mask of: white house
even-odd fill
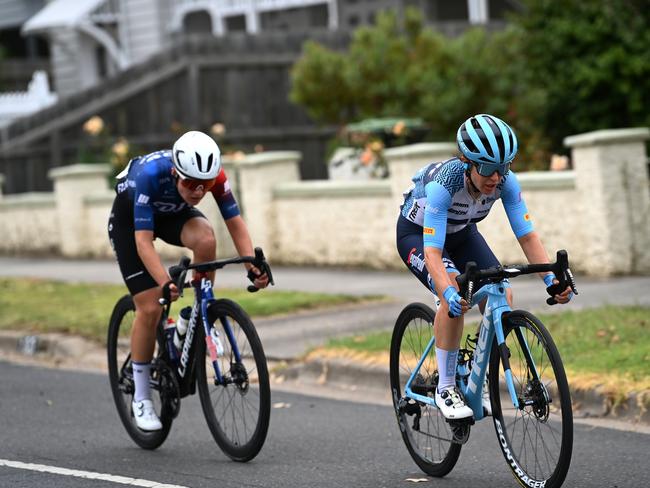
[[[24,35],[45,36],[50,44],[51,67],[54,89],[61,96],[76,93],[169,47],[179,34],[206,33],[220,36],[237,31],[256,33],[267,30],[308,30],[316,28],[341,29],[353,29],[359,25],[372,23],[378,11],[390,8],[402,11],[407,4],[420,7],[430,23],[485,24],[494,19],[502,19],[504,11],[511,10],[516,3],[511,0],[470,0],[450,2],[446,0],[374,0],[370,3],[356,0],[50,0],[43,8],[25,22],[21,30]],[[23,3],[19,1],[3,0],[6,5]]]

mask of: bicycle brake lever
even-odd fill
[[[570,269],[568,267],[566,270],[566,277],[570,287],[572,291],[575,295],[579,295],[578,294],[574,277]]]

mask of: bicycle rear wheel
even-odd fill
[[[152,398],[157,413],[163,426],[162,430],[149,432],[141,430],[136,426],[131,405],[135,388],[134,387],[130,350],[130,340],[135,314],[135,307],[131,295],[125,295],[119,300],[114,308],[110,321],[107,342],[109,376],[112,393],[120,418],[127,432],[136,444],[145,449],[155,449],[161,445],[167,437],[171,427],[173,416],[162,407],[163,403],[159,395],[153,394]],[[152,376],[155,381],[159,381],[157,368],[152,367]],[[159,358],[159,347],[157,343],[154,358]]]
[[[235,461],[245,462],[254,458],[260,451],[265,441],[269,426],[271,394],[265,354],[253,323],[245,312],[238,304],[226,299],[220,299],[212,303],[208,309],[208,320],[217,331],[224,349],[217,359],[223,379],[219,384],[206,344],[204,328],[199,328],[200,338],[197,342],[197,380],[199,394],[203,411],[213,437],[225,454]],[[234,346],[240,351],[241,362],[235,361]],[[230,326],[234,343],[230,341],[229,336],[225,329],[226,325]]]
[[[403,396],[405,385],[418,363],[433,334],[433,322],[435,313],[429,306],[419,303],[413,303],[404,308],[397,319],[391,340],[390,359],[390,379],[393,402],[402,437],[411,456],[418,466],[426,473],[432,476],[441,477],[449,473],[455,465],[460,455],[461,445],[453,442],[453,435],[449,425],[440,411],[436,408]],[[411,387],[413,391],[426,396],[433,397],[437,383],[437,365],[435,354],[431,353],[423,362],[419,373]]]
[[[515,409],[508,394],[503,369],[499,367],[501,361],[496,339],[492,345],[489,382],[494,424],[501,449],[511,470],[522,486],[556,488],[561,486],[567,474],[571,460],[573,439],[573,421],[569,388],[560,356],[550,334],[538,318],[525,311],[518,310],[505,315],[503,322],[505,339],[510,355],[509,360],[516,392],[521,408]]]

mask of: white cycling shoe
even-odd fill
[[[162,425],[155,411],[153,403],[149,398],[138,402],[132,401],[132,407],[133,415],[138,428],[144,431],[154,431],[162,429]]]
[[[440,393],[436,388],[435,401],[437,406],[445,418],[451,420],[456,420],[468,418],[473,416],[473,411],[465,403],[456,386],[446,388]]]

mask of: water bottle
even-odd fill
[[[174,338],[176,330],[176,324],[173,318],[168,317],[165,323],[164,328],[164,332],[166,340],[167,350],[170,361],[173,365],[178,364],[178,360],[179,358],[178,353],[174,344]]]
[[[176,325],[175,333],[173,338],[173,342],[176,348],[179,353],[182,351],[183,345],[189,322],[191,315],[192,308],[189,305],[180,311],[178,319]]]

